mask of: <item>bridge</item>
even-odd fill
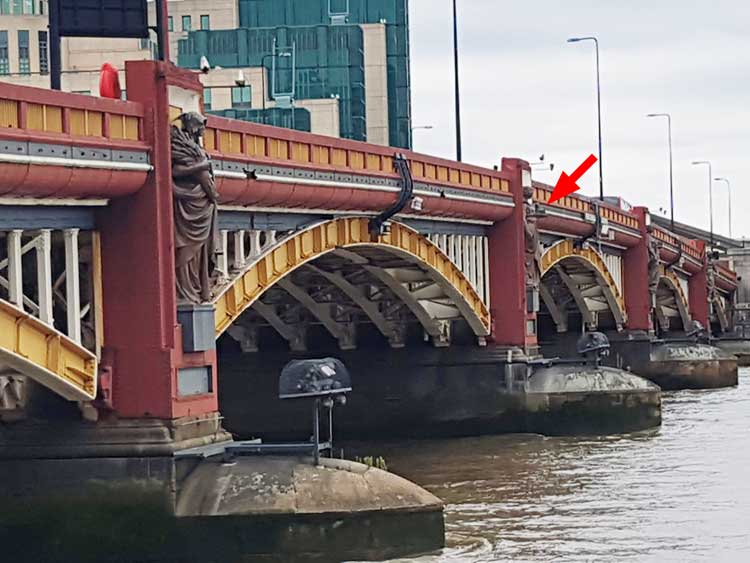
[[[417,346],[494,348],[534,357],[565,335],[593,329],[610,333],[685,334],[696,320],[717,334],[731,330],[736,277],[725,261],[709,259],[706,242],[671,232],[643,207],[628,208],[575,195],[547,205],[552,187],[533,181],[529,165],[524,160],[504,158],[499,169],[488,169],[410,152],[397,156],[392,149],[210,116],[203,141],[212,159],[219,199],[220,254],[209,301],[201,309],[178,307],[175,294],[173,212],[169,127],[181,113],[201,110],[202,87],[195,74],[148,61],[127,64],[129,101],[117,101],[2,84],[0,90],[0,229],[4,243],[0,269],[0,359],[0,416],[15,420],[31,413],[27,381],[33,381],[95,420],[107,413],[126,419],[216,416],[221,378],[215,340],[229,337],[247,354],[281,343],[293,355],[315,355],[317,346],[353,350],[374,345],[397,349]],[[407,182],[412,189],[405,207],[374,230],[373,220],[400,199]],[[210,339],[204,332],[206,310],[210,318]],[[399,159],[409,165],[398,173]]]

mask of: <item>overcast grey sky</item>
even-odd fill
[[[533,161],[543,152],[555,166],[554,172],[536,173],[535,179],[554,184],[562,171],[572,172],[590,153],[597,153],[594,43],[566,44],[567,37],[593,35],[599,37],[601,58],[604,182],[607,195],[620,195],[634,205],[647,205],[654,214],[668,207],[668,163],[666,119],[645,119],[646,113],[671,112],[673,123],[675,203],[677,220],[708,228],[708,180],[706,167],[690,166],[693,160],[712,160],[714,176],[727,176],[732,183],[733,235],[750,236],[750,8],[748,0],[459,0],[459,34],[462,98],[463,160],[488,167],[499,162],[501,156],[517,156]],[[411,52],[413,125],[434,125],[434,130],[415,130],[415,150],[455,159],[452,52],[451,0],[411,0]],[[714,183],[714,225],[717,232],[727,234],[727,191],[724,183]],[[587,195],[598,194],[598,175],[595,166],[579,183]]]

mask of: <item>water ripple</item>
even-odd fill
[[[694,562],[705,561],[750,561],[750,449],[750,370],[743,370],[738,388],[714,391],[688,391],[664,394],[662,428],[657,430],[620,436],[573,438],[549,438],[531,435],[504,436],[382,445],[390,469],[421,484],[446,501],[446,526],[448,547],[442,552],[404,561],[423,563],[582,561]]]

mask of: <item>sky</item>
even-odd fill
[[[568,37],[597,35],[600,45],[604,194],[619,195],[631,204],[648,206],[652,213],[668,215],[669,200],[668,135],[666,118],[645,118],[648,113],[668,112],[672,114],[675,209],[675,220],[709,229],[708,170],[690,163],[695,160],[711,160],[714,177],[727,177],[731,183],[734,237],[750,236],[750,1],[739,0],[458,0],[463,161],[485,166],[497,165],[503,156],[536,161],[543,152],[546,161],[555,163],[554,172],[534,172],[534,179],[554,185],[563,170],[571,174],[589,154],[597,154],[595,53],[593,42],[565,43]],[[433,130],[415,129],[414,148],[419,152],[455,159],[455,136],[452,19],[452,0],[410,0],[412,104],[413,126],[432,125]],[[728,235],[728,191],[724,182],[714,182],[714,230]],[[596,165],[579,181],[583,194],[598,195],[598,172]]]

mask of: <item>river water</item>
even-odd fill
[[[681,391],[663,395],[663,425],[659,430],[618,436],[574,438],[549,438],[533,435],[500,436],[376,445],[374,453],[385,457],[389,469],[424,486],[446,502],[447,548],[439,553],[401,561],[425,563],[444,562],[547,561],[750,561],[750,370],[742,370],[738,388],[713,391]]]

